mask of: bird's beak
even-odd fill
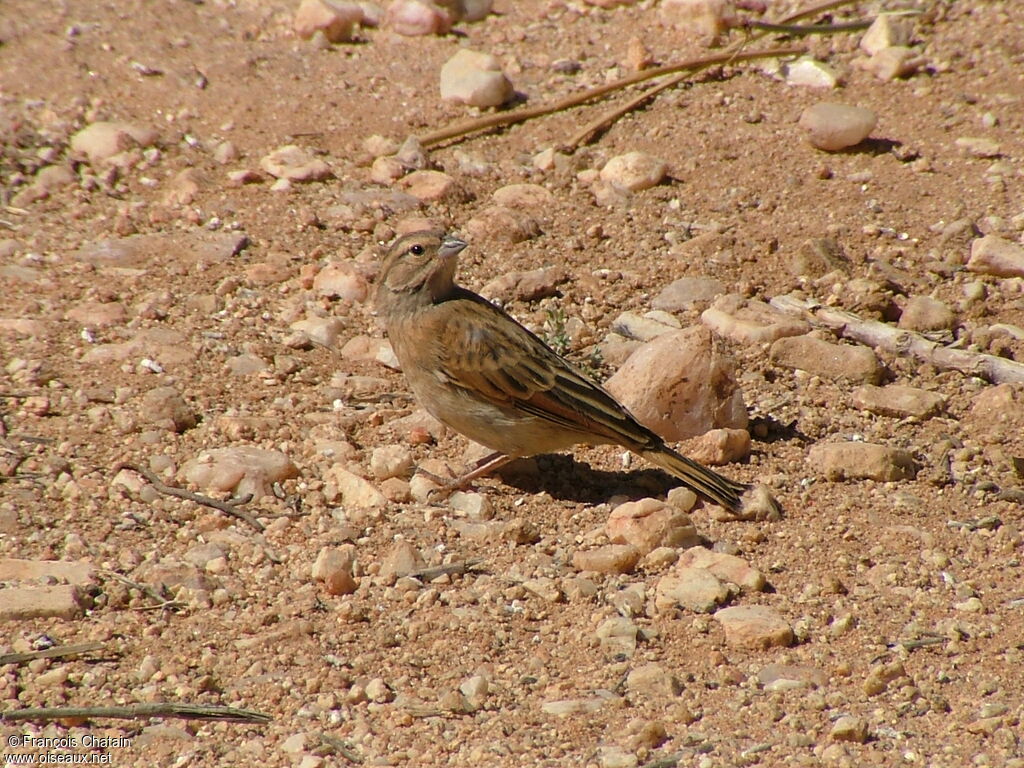
[[[467,247],[467,243],[463,240],[450,234],[443,238],[438,254],[441,259],[449,259],[458,255],[463,249]]]

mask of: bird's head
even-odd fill
[[[377,308],[385,310],[396,302],[405,302],[416,299],[425,303],[437,302],[450,294],[454,287],[454,278],[458,255],[467,245],[465,241],[438,230],[412,232],[394,241],[386,254],[378,280],[376,296]]]

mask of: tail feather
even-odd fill
[[[674,451],[665,445],[657,449],[639,451],[644,458],[661,467],[680,480],[687,487],[695,492],[735,513],[741,513],[743,505],[741,496],[750,486],[730,480],[697,462]]]

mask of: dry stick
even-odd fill
[[[127,463],[121,463],[114,468],[115,473],[123,469],[131,470],[141,475],[160,493],[192,501],[196,503],[216,509],[245,522],[260,532],[265,531],[265,526],[252,516],[230,503],[216,500],[201,494],[194,493],[178,487],[166,485],[153,473],[143,468]]]
[[[131,587],[136,589],[144,594],[157,601],[156,605],[144,606],[134,609],[137,610],[152,610],[168,608],[171,609],[184,606],[183,602],[173,599],[169,599],[162,595],[154,588],[144,584],[133,581],[114,571],[102,571],[103,575],[112,577]]]
[[[944,370],[956,370],[968,375],[979,376],[997,384],[1010,383],[1024,383],[1024,365],[996,356],[945,347],[916,333],[896,328],[881,322],[863,319],[853,313],[829,307],[790,295],[771,298],[770,305],[788,314],[801,316],[831,329],[841,336],[852,339],[871,347],[879,347],[899,355],[916,357]]]
[[[465,573],[478,567],[483,561],[482,559],[469,559],[448,564],[423,568],[410,572],[408,576],[428,582],[443,575],[460,575]]]
[[[3,720],[15,721],[28,720],[54,720],[68,718],[94,718],[139,719],[154,717],[169,717],[173,718],[261,724],[270,722],[272,718],[266,714],[250,710],[222,706],[176,703],[148,703],[124,706],[90,707],[60,707],[23,709],[3,712],[0,716]]]
[[[20,664],[37,659],[58,658],[103,649],[103,642],[87,642],[83,643],[57,646],[38,651],[19,653],[12,653],[0,655],[0,666],[7,664]]]
[[[801,47],[785,47],[744,54],[722,54],[681,62],[643,71],[609,84],[599,86],[546,105],[541,105],[513,112],[500,113],[462,122],[419,136],[420,143],[426,148],[444,141],[486,129],[517,124],[538,117],[569,109],[628,86],[667,74],[736,60],[740,61],[801,54],[807,51]]]

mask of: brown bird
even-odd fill
[[[420,231],[400,237],[391,245],[383,263],[376,291],[376,307],[412,390],[421,405],[444,424],[496,452],[456,482],[461,485],[492,470],[511,459],[562,450],[578,444],[616,444],[629,449],[671,473],[693,491],[734,512],[742,511],[741,495],[750,487],[730,480],[669,448],[658,435],[639,423],[622,405],[500,308],[454,282],[458,254],[468,245],[462,240],[439,231]]]

